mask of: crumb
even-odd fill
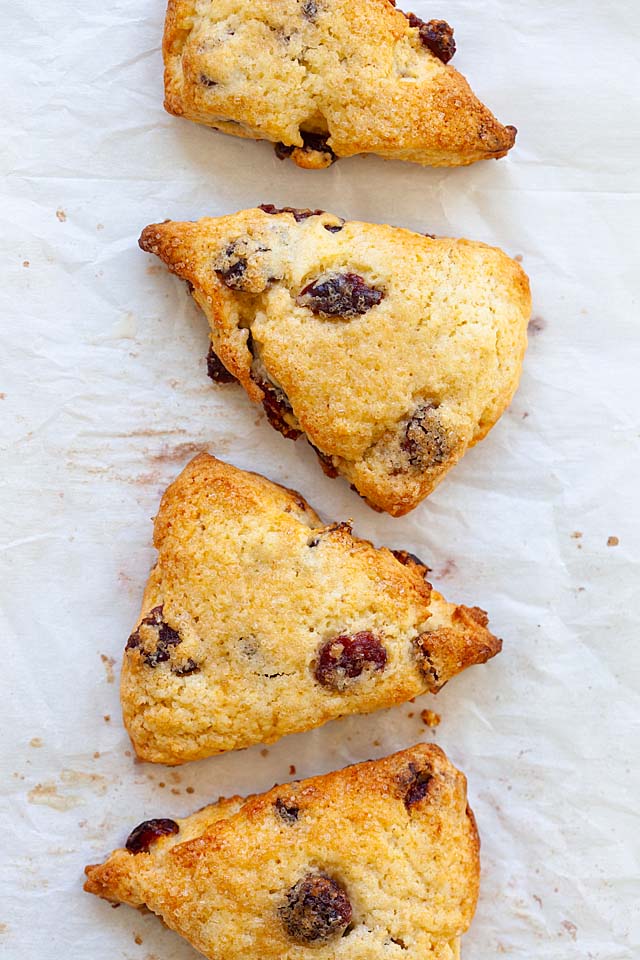
[[[188,786],[186,789],[186,793],[188,794],[192,794],[195,792],[193,787],[192,786]]]
[[[519,263],[522,263],[523,261],[523,256],[522,254],[518,254],[514,256],[514,260]]]
[[[572,922],[568,920],[561,921],[561,925],[566,931],[570,936],[572,940],[576,941],[577,931],[577,926]]]
[[[413,718],[415,715],[416,714],[412,711],[411,711],[407,713],[408,718]]]
[[[528,418],[529,414],[526,410],[522,415],[522,419],[524,420],[524,419]]]
[[[441,721],[441,717],[436,713],[428,709],[424,709],[420,715],[422,720],[425,725],[431,728],[435,728],[439,725]]]
[[[171,788],[171,794],[176,795],[180,795],[181,791],[178,789],[174,787],[175,788]]]
[[[5,399],[6,397],[6,393],[2,392],[0,392],[0,399]]]
[[[111,903],[110,906],[114,909],[116,909],[120,907],[122,905],[119,903]]]
[[[160,781],[158,785],[160,788],[164,788],[166,786],[165,782],[161,781]]]
[[[43,740],[39,737],[34,737],[30,740],[29,745],[34,748],[41,748],[43,745]]]
[[[262,748],[264,749],[261,749],[260,753],[262,757],[267,757],[269,753],[269,750],[266,748]]]
[[[93,755],[93,758],[96,759],[100,758],[101,755],[99,751],[95,751]]]
[[[57,219],[61,222],[66,222],[67,218],[66,212],[62,208],[58,208],[56,211],[56,215]]]
[[[104,715],[104,719],[103,717],[105,723],[110,723],[111,721],[111,716],[107,714],[108,715]]]
[[[289,767],[289,775],[293,777],[296,773],[296,766],[292,764]]]
[[[579,539],[582,538],[583,534],[581,531],[575,531],[571,534],[571,538],[575,539]]]
[[[126,750],[125,752],[125,756],[130,757],[132,755],[130,750]]]
[[[413,697],[415,698],[411,698],[408,702],[412,704],[415,703],[415,699],[417,698]]]
[[[619,545],[619,538],[616,536],[609,536],[607,542],[607,546],[612,547]]]
[[[104,654],[100,654],[101,660],[104,665],[105,669],[107,683],[112,684],[115,678],[114,671],[115,659]]]
[[[143,943],[143,939],[139,934],[135,934],[134,937],[134,941],[137,945],[141,945]]]
[[[26,268],[30,267],[30,263],[28,260],[24,260],[22,264],[22,266]]]
[[[380,746],[380,741],[376,739],[372,743],[373,746],[378,747]]]

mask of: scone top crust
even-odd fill
[[[425,24],[412,15],[406,15],[386,0],[169,0],[164,39],[166,110],[237,136],[275,141],[280,156],[289,156],[303,168],[322,168],[338,158],[366,152],[435,166],[468,164],[478,160],[503,157],[515,142],[516,128],[502,126],[474,94],[465,79],[446,62],[455,50],[449,26],[438,20]]]
[[[403,702],[428,690],[434,692],[467,666],[490,659],[502,645],[486,628],[487,619],[482,610],[448,604],[425,580],[426,569],[414,558],[378,548],[352,535],[349,524],[324,524],[298,494],[204,454],[192,461],[164,495],[156,520],[154,539],[159,558],[147,585],[140,617],[125,650],[121,686],[124,721],[141,759],[176,764],[309,729],[342,715],[368,712]]]
[[[175,832],[155,838],[151,832],[148,847],[132,844],[137,853],[117,849],[102,865],[88,867],[85,889],[104,898],[149,908],[211,960],[243,960],[254,956],[266,960],[371,960],[378,957],[393,960],[453,960],[458,957],[458,939],[469,926],[476,906],[479,877],[479,844],[473,816],[466,802],[466,781],[437,746],[419,745],[384,759],[357,765],[323,776],[279,786],[260,796],[222,801],[174,823]]]
[[[269,206],[193,223],[167,222],[146,227],[140,241],[142,248],[161,257],[170,269],[192,285],[194,297],[209,319],[213,348],[227,370],[239,380],[251,398],[264,404],[272,424],[290,437],[304,432],[329,471],[345,476],[371,505],[397,516],[409,511],[426,497],[469,446],[485,435],[509,403],[517,385],[526,344],[526,327],[530,312],[528,279],[518,264],[497,249],[464,240],[436,239],[388,226],[349,221],[318,211],[280,212]]]

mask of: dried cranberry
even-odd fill
[[[228,288],[242,291],[244,286],[243,279],[247,269],[247,259],[244,257],[239,257],[235,262],[231,263],[229,267],[225,269],[220,269],[215,271]]]
[[[202,85],[209,88],[217,86],[218,82],[204,74],[201,74],[199,80]]]
[[[441,421],[434,404],[426,402],[419,406],[407,423],[401,445],[402,449],[408,454],[409,463],[413,466],[421,468],[443,463],[451,452],[449,442],[443,430]]]
[[[315,216],[322,215],[325,211],[319,209],[313,210],[306,208],[302,209],[290,207],[278,208],[271,204],[260,204],[259,209],[270,215],[275,215],[283,213],[288,213],[292,214],[296,222],[300,222],[310,217]]]
[[[286,903],[280,908],[279,913],[286,930],[291,938],[301,943],[325,942],[343,935],[352,918],[352,907],[346,892],[339,883],[322,874],[310,874],[297,883],[288,891]]]
[[[283,821],[290,824],[296,822],[299,816],[299,808],[294,802],[278,798],[275,802],[275,808],[278,814]]]
[[[236,377],[227,370],[214,350],[212,345],[210,345],[206,360],[207,364],[207,374],[215,383],[224,384],[236,382]]]
[[[319,460],[322,469],[326,476],[330,478],[336,478],[338,475],[338,471],[335,467],[331,456],[318,449],[309,440],[309,444],[315,452]]]
[[[262,404],[269,423],[286,438],[295,440],[301,435],[301,431],[291,426],[284,415],[292,413],[292,408],[284,391],[270,382],[263,379],[252,377],[264,394]]]
[[[344,225],[344,221],[339,224],[324,224],[324,229],[332,233],[336,233],[342,230]]]
[[[425,573],[429,572],[430,568],[416,555],[404,550],[392,550],[393,555],[398,561],[404,565],[410,565],[414,564],[419,566],[424,569]]]
[[[367,630],[353,635],[341,635],[326,642],[320,649],[315,670],[315,676],[320,685],[342,691],[350,680],[360,677],[365,670],[383,671],[387,662],[387,653],[378,636]]]
[[[296,299],[298,304],[308,308],[313,312],[324,316],[349,318],[366,313],[370,309],[381,302],[384,296],[382,291],[368,285],[361,276],[351,273],[335,273],[314,281],[305,286]]]
[[[154,669],[159,663],[168,661],[170,657],[170,647],[180,644],[181,640],[179,634],[162,619],[163,613],[163,606],[157,606],[143,619],[137,628],[129,637],[126,646],[127,650],[139,648],[145,663]],[[140,634],[142,626],[151,628],[156,634],[156,640],[155,647],[150,650],[143,646]]]
[[[279,159],[285,159],[291,156],[295,150],[301,150],[306,153],[318,152],[328,155],[333,163],[337,158],[334,152],[328,144],[329,134],[323,134],[300,131],[303,142],[303,146],[287,145],[281,142],[275,143],[274,148],[276,155]]]
[[[423,21],[412,13],[405,14],[411,27],[418,29],[421,42],[437,57],[445,64],[451,60],[456,51],[456,45],[453,36],[453,29],[446,21],[438,20]]]
[[[189,676],[200,671],[200,666],[192,658],[188,658],[183,664],[172,667],[172,673],[176,676],[180,677]]]
[[[403,778],[402,783],[404,791],[404,802],[405,806],[408,810],[426,796],[429,789],[429,785],[433,778],[432,773],[428,770],[421,770],[414,764],[410,762],[407,776]]]
[[[151,845],[162,836],[174,835],[179,832],[179,827],[177,823],[170,819],[161,818],[144,821],[134,828],[127,839],[125,846],[128,851],[134,854],[144,853],[148,852]]]

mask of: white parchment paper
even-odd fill
[[[277,161],[269,144],[244,143],[163,113],[160,52],[164,0],[6,1],[2,23],[3,156],[0,417],[2,436],[0,569],[2,658],[2,870],[0,874],[0,953],[7,958],[190,960],[196,953],[151,916],[109,906],[81,892],[82,868],[121,843],[132,825],[149,816],[184,815],[221,794],[261,790],[293,776],[305,777],[434,737],[467,774],[483,842],[483,888],[477,916],[462,948],[466,960],[506,956],[523,960],[631,960],[640,956],[638,779],[639,656],[637,586],[639,534],[638,487],[638,146],[640,5],[636,1],[464,0],[410,5],[421,17],[445,16],[456,28],[458,66],[500,119],[521,129],[511,157],[455,172],[356,157],[317,174]],[[522,385],[508,414],[418,510],[401,520],[375,515],[341,482],[324,479],[308,446],[279,438],[238,388],[215,388],[205,377],[206,326],[183,286],[135,245],[141,228],[151,221],[221,214],[262,202],[324,208],[341,215],[488,241],[521,258],[534,286],[534,317]],[[434,568],[434,581],[450,598],[484,606],[505,643],[503,655],[453,681],[440,695],[368,717],[354,717],[279,743],[171,770],[134,762],[120,719],[117,682],[122,647],[135,619],[152,556],[150,522],[164,487],[200,448],[301,490],[327,519],[353,517],[360,535],[417,552]],[[426,706],[443,716],[435,732],[419,720]]]

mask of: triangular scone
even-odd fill
[[[485,662],[499,651],[502,643],[486,629],[487,617],[481,609],[448,604],[425,580],[426,568],[410,555],[377,548],[353,536],[348,523],[324,525],[300,495],[203,453],[192,461],[165,493],[155,523],[154,543],[159,555],[146,589],[139,621],[126,646],[120,689],[125,723],[139,758],[173,765],[261,742],[273,742],[284,735],[316,727],[340,715],[369,712],[408,700],[427,691],[436,692],[452,677],[473,663]]]
[[[148,907],[210,960],[455,960],[459,957],[459,938],[468,928],[474,914],[479,888],[479,840],[472,812],[467,805],[465,778],[435,745],[422,744],[381,760],[362,763],[327,775],[275,787],[269,792],[243,800],[238,797],[214,804],[185,819],[145,821],[131,833],[126,847],[114,851],[102,865],[87,866],[85,890],[109,900]]]
[[[283,210],[267,206],[219,218],[186,223],[168,221],[145,228],[139,241],[142,248],[159,256],[173,272],[190,283],[193,295],[210,322],[212,345],[210,375],[236,377],[253,400],[263,404],[272,425],[290,438],[305,433],[329,475],[342,474],[371,505],[395,515],[405,514],[427,496],[468,447],[484,437],[508,405],[518,384],[526,343],[526,329],[531,307],[528,279],[518,264],[496,248],[465,240],[435,239],[390,226],[347,221],[321,211]]]
[[[502,125],[474,94],[463,76],[447,63],[455,51],[452,29],[441,19],[424,22],[412,14],[404,14],[387,0],[169,0],[163,46],[165,66],[165,108],[170,112],[236,136],[275,142],[278,157],[290,157],[301,167],[315,169],[328,166],[337,158],[367,153],[434,166],[457,166],[504,156],[515,142],[516,127]]]

